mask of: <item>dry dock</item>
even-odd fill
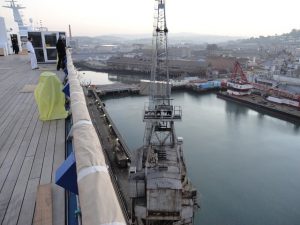
[[[253,95],[253,94],[246,96],[233,96],[226,93],[228,92],[219,92],[216,96],[222,99],[231,101],[246,105],[246,106],[259,112],[265,113],[277,118],[285,120],[293,123],[300,124],[300,109],[298,108],[285,105],[281,104],[278,104],[268,101],[262,97],[258,95]]]
[[[12,55],[14,56],[0,57],[0,224],[9,225],[51,224],[49,223],[41,223],[41,214],[46,213],[53,213],[48,219],[55,225],[61,225],[65,224],[65,193],[63,189],[54,184],[54,175],[56,170],[65,159],[65,120],[58,120],[47,122],[41,122],[38,118],[38,112],[33,93],[34,85],[38,84],[39,74],[45,70],[50,71],[55,69],[56,65],[40,65],[40,70],[31,70],[29,59],[27,55]],[[38,187],[40,194],[37,196]],[[60,76],[64,75],[60,72]]]

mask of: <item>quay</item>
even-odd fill
[[[28,55],[13,55],[0,58],[0,171],[0,224],[7,225],[53,224],[58,225],[64,225],[66,220],[65,213],[65,190],[54,184],[55,171],[65,159],[65,120],[56,120],[43,122],[38,119],[39,115],[33,92],[36,85],[37,85],[40,73],[46,70],[51,71],[56,69],[56,65],[40,65],[40,69],[32,71]],[[42,223],[41,219],[42,214],[48,214],[47,220]],[[63,73],[58,71],[57,75],[62,79]]]
[[[101,96],[104,95],[110,95],[127,94],[138,94],[140,91],[140,87],[137,85],[133,84],[129,85],[130,84],[116,83],[112,83],[114,84],[102,85],[98,85],[94,88],[95,92]]]
[[[282,104],[278,104],[271,102],[268,101],[262,97],[261,96],[252,94],[247,96],[237,96],[229,95],[228,93],[224,92],[218,92],[216,97],[226,100],[234,102],[245,105],[250,108],[256,111],[270,115],[279,119],[285,120],[296,124],[300,124],[300,109],[295,107],[287,106]]]
[[[143,94],[145,86],[141,87],[142,85],[140,84],[126,84],[117,82],[117,83],[102,85],[96,85],[90,88],[91,90],[91,88],[100,96],[122,95],[124,95],[129,94],[127,95],[136,94]],[[204,93],[218,92],[220,89],[220,87],[202,88],[197,87],[192,85],[180,85],[174,86],[176,85],[172,86],[171,87],[172,90],[184,90],[199,93],[199,94]]]

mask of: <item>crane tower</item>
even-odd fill
[[[131,204],[132,224],[143,225],[189,225],[193,224],[194,213],[198,205],[196,201],[197,196],[197,192],[187,176],[187,172],[183,154],[183,139],[180,137],[176,137],[174,122],[182,120],[182,111],[180,106],[173,106],[171,96],[171,87],[169,78],[168,63],[168,30],[166,22],[166,15],[165,0],[155,0],[155,14],[154,18],[152,66],[151,71],[151,79],[149,89],[149,100],[144,109],[143,120],[146,124],[145,128],[144,145],[135,152],[130,169],[129,178],[129,195],[131,199]]]

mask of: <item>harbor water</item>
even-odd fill
[[[184,140],[184,152],[188,169],[189,177],[198,190],[201,209],[196,213],[195,224],[214,225],[293,225],[300,224],[300,142],[300,127],[296,125],[254,111],[238,104],[218,99],[215,94],[208,94],[202,95],[184,92],[175,92],[171,95],[174,99],[174,105],[181,105],[183,109],[183,121],[175,124],[177,136],[182,136]],[[142,145],[145,125],[142,121],[142,112],[144,105],[149,99],[145,96],[128,96],[111,98],[105,100],[106,107],[115,123],[130,149],[136,149]]]

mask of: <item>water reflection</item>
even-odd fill
[[[231,118],[233,115],[236,119],[240,119],[243,116],[247,116],[248,112],[248,109],[246,107],[242,107],[239,105],[238,104],[226,101],[225,104],[225,110],[228,118]]]
[[[176,124],[176,133],[183,136],[186,161],[190,178],[203,197],[201,201],[202,208],[195,217],[195,224],[216,225],[214,224],[247,225],[259,224],[268,225],[299,224],[300,218],[300,197],[298,193],[300,189],[300,181],[299,177],[300,163],[299,139],[300,131],[299,126],[253,111],[240,104],[229,102],[216,98],[215,94],[201,95],[186,93],[174,92],[175,103],[184,107],[184,122]],[[129,96],[121,99],[106,100],[107,109],[130,148],[134,149],[142,145],[145,124],[141,120],[141,109],[147,98],[139,96]]]
[[[140,82],[140,80],[145,79],[149,79],[149,75],[128,75],[112,73],[99,72],[87,71],[79,71],[80,79],[83,82],[89,82],[93,85],[104,85],[119,82],[127,84],[135,84]]]
[[[295,123],[294,128],[295,129],[293,129],[295,134],[298,134],[300,130],[300,125],[296,125]]]
[[[145,79],[149,79],[149,76],[147,75],[121,75],[112,73],[108,73],[108,78],[110,81],[126,83],[127,84],[133,84],[140,83],[140,80]]]
[[[108,79],[108,77],[107,73],[98,72],[88,71],[80,71],[79,74],[79,78],[81,83],[90,83],[91,85],[110,84],[114,83],[114,82]]]

